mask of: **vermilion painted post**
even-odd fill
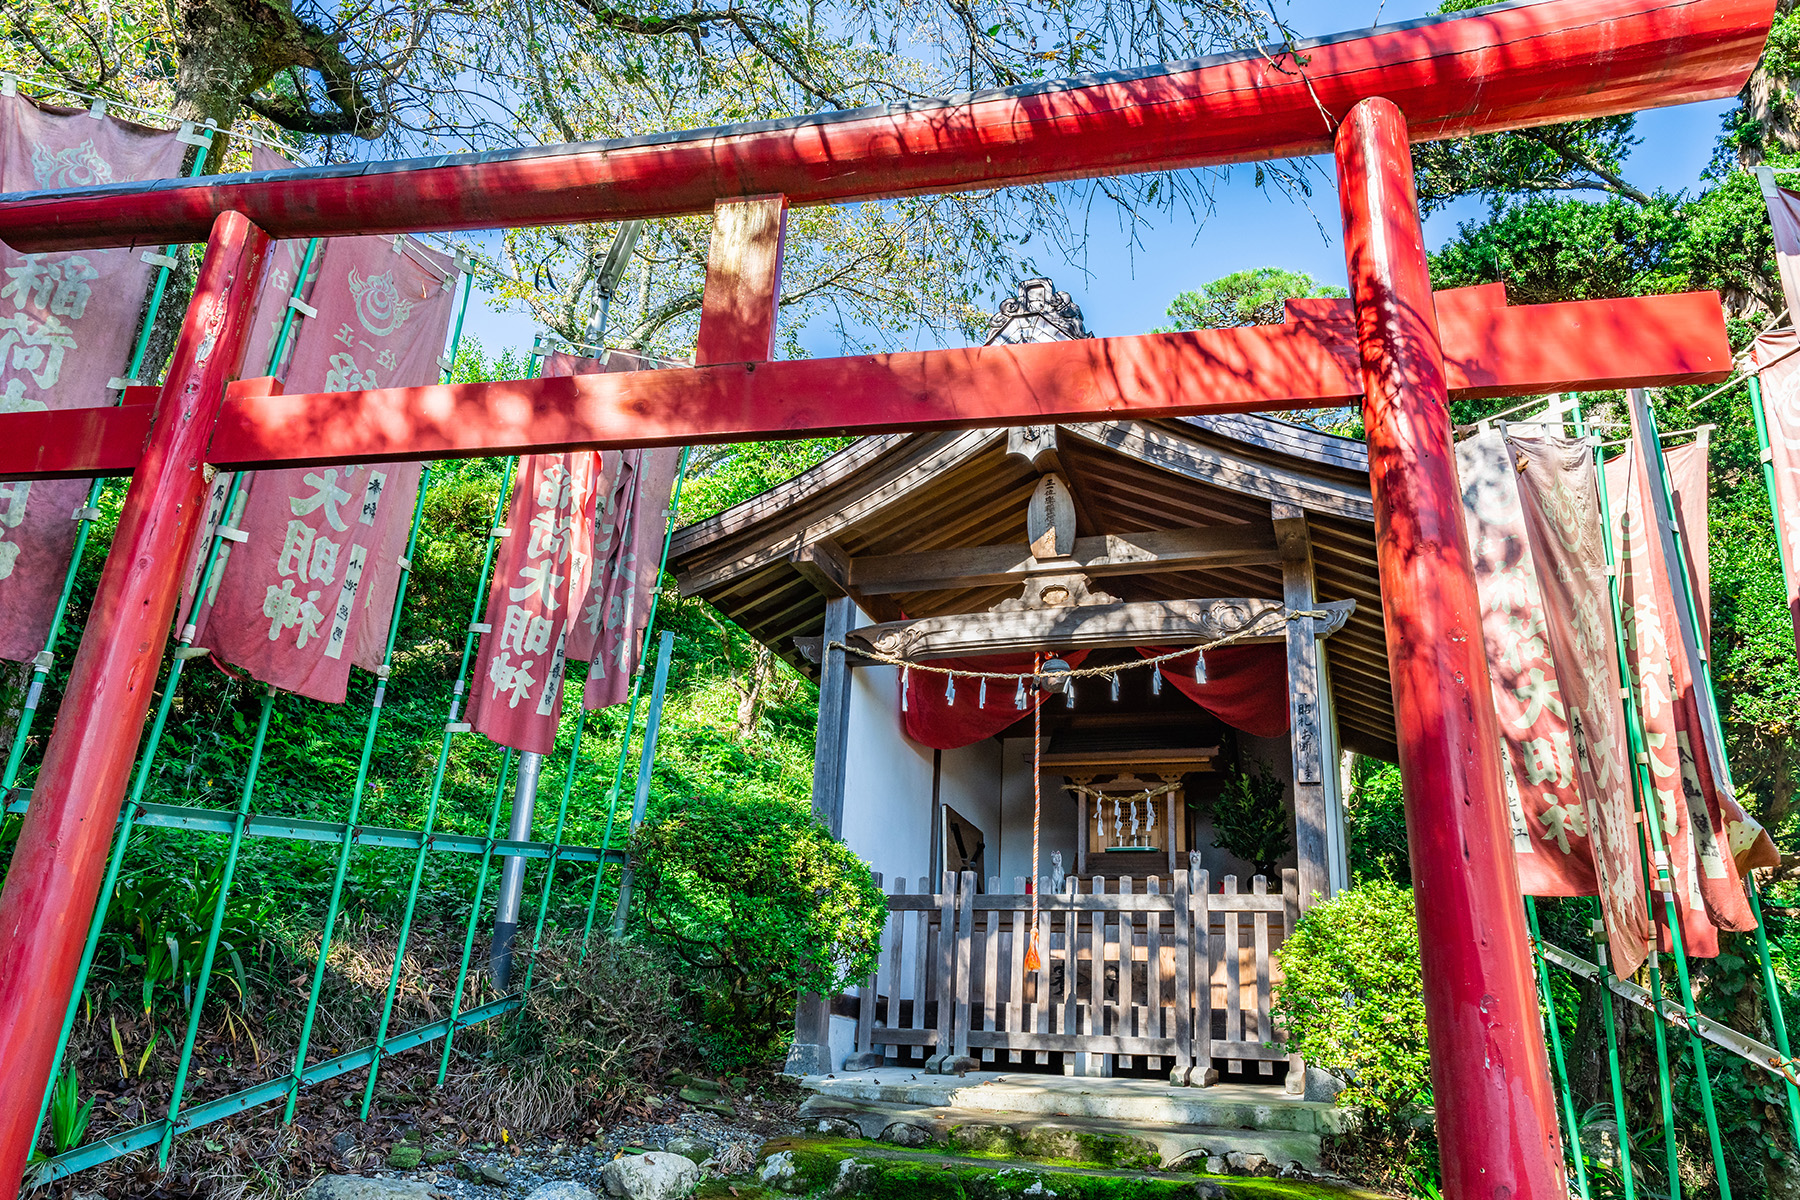
[[[1350,285],[1356,311],[1381,584],[1418,921],[1444,1195],[1450,1200],[1564,1200],[1564,1162],[1536,999],[1498,759],[1498,731],[1490,697],[1477,594],[1454,466],[1444,365],[1416,201],[1405,117],[1392,102],[1379,98],[1359,101],[1336,132],[1335,147]]]
[[[180,570],[202,517],[207,488],[202,455],[228,382],[238,373],[267,235],[239,213],[226,212],[215,219],[202,267],[160,396],[145,452],[134,472],[116,532],[0,900],[0,1197],[18,1191],[73,980],[176,606]]]

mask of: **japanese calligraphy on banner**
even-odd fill
[[[1655,800],[1654,808],[1668,853],[1675,900],[1688,953],[1707,958],[1719,954],[1717,929],[1748,930],[1754,927],[1732,846],[1740,843],[1745,868],[1766,854],[1767,836],[1715,779],[1691,662],[1695,649],[1673,590],[1683,584],[1670,574],[1668,551],[1674,546],[1658,523],[1661,466],[1653,444],[1647,450],[1644,424],[1634,403],[1632,448],[1606,465],[1607,486],[1612,505],[1626,643]]]
[[[1557,674],[1515,470],[1502,434],[1491,428],[1457,445],[1457,465],[1480,601],[1491,685],[1503,746],[1502,764],[1522,889],[1528,895],[1571,896],[1597,894],[1589,812],[1577,785],[1577,752],[1565,697]]]
[[[547,753],[553,750],[560,716],[575,602],[587,590],[599,454],[584,452],[527,456],[520,462],[485,614],[467,718],[472,728],[500,744],[524,751]]]
[[[0,412],[107,406],[118,398],[106,383],[126,371],[150,279],[156,268],[136,249],[86,250],[67,253],[21,254],[0,243]],[[0,98],[0,191],[11,192],[157,178],[178,174],[187,147],[173,134],[79,111],[45,108],[17,95]],[[85,479],[0,483],[0,658],[28,662],[42,649],[58,600],[76,530],[74,515],[84,502],[90,484]]]
[[[1593,452],[1585,439],[1507,437],[1505,446],[1516,474],[1520,506],[1542,602],[1543,627],[1572,741],[1573,773],[1588,828],[1587,846],[1607,932],[1611,964],[1616,974],[1629,977],[1648,955],[1651,927],[1631,785],[1629,739],[1622,705],[1618,650],[1612,618],[1604,532]]]
[[[242,542],[222,541],[209,582],[197,640],[258,679],[309,698],[342,703],[353,663],[374,671],[380,667],[421,471],[419,463],[302,468],[248,475],[225,529],[242,531]],[[296,314],[283,380],[289,391],[329,391],[435,383],[454,301],[455,263],[409,239],[366,237],[327,240],[316,253],[317,277],[305,300],[317,315]],[[271,349],[260,333],[279,327],[295,277],[282,286],[275,279],[287,258],[276,254],[259,297],[254,326],[266,356]],[[216,521],[230,479],[216,478],[209,522]],[[210,538],[201,538],[189,571],[190,591]]]
[[[584,708],[597,709],[624,702],[629,698],[630,680],[637,667],[650,614],[650,600],[657,585],[673,484],[682,455],[678,447],[603,452],[593,542],[595,560],[591,581],[578,606],[578,619],[570,639],[570,657],[590,664],[583,695]],[[664,363],[611,350],[602,369],[609,371],[655,369]],[[590,371],[599,365],[592,360],[583,360]]]
[[[1797,644],[1800,648],[1800,334],[1791,329],[1759,336],[1753,346],[1753,362],[1760,373],[1762,404],[1767,427],[1774,492],[1772,499],[1776,533],[1782,545],[1788,604]]]

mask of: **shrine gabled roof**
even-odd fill
[[[1156,421],[1124,420],[1058,426],[1057,463],[1077,501],[1078,535],[1268,523],[1272,502],[1295,504],[1307,513],[1319,600],[1355,599],[1357,612],[1325,645],[1342,740],[1348,748],[1392,759],[1395,735],[1364,444],[1259,415],[1224,415]],[[1025,508],[1039,477],[1036,467],[1008,451],[1004,428],[866,437],[794,478],[721,513],[675,531],[669,563],[685,595],[701,597],[801,670],[814,674],[793,639],[822,633],[826,595],[807,566],[808,548],[830,540],[848,558],[1025,542]],[[1271,564],[1107,576],[1096,585],[1126,600],[1232,597],[1281,598],[1281,567]],[[1017,584],[857,597],[874,620],[983,611],[1018,592]]]

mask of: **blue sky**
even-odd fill
[[[1329,159],[1315,162],[1312,198],[1292,200],[1274,190],[1254,187],[1252,167],[1234,168],[1214,194],[1215,210],[1201,219],[1160,215],[1132,247],[1111,214],[1097,208],[1089,224],[1085,264],[1073,263],[1045,247],[1032,247],[1038,265],[1081,304],[1090,331],[1103,336],[1142,333],[1162,323],[1167,304],[1182,291],[1235,271],[1269,265],[1305,272],[1324,283],[1345,283],[1336,198]],[[1638,131],[1644,142],[1626,165],[1626,176],[1643,189],[1696,190],[1712,152],[1729,100],[1655,110],[1639,116]],[[1421,15],[1436,6],[1395,5],[1382,1],[1274,0],[1283,18],[1304,37],[1356,28],[1353,22],[1398,21]],[[490,351],[529,344],[534,325],[524,313],[498,311],[483,301],[471,308],[467,327]],[[1457,223],[1480,217],[1483,205],[1466,199],[1436,214],[1426,223],[1427,244],[1436,248],[1455,233]],[[802,332],[801,343],[815,357],[841,353],[834,332],[821,320]]]

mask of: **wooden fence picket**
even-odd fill
[[[1177,1081],[1202,1081],[1216,1059],[1240,1075],[1249,1061],[1265,1076],[1284,1058],[1296,1083],[1304,1079],[1304,1064],[1281,1050],[1272,1013],[1272,991],[1278,980],[1273,953],[1292,930],[1298,908],[1296,872],[1284,871],[1279,895],[1258,875],[1243,892],[1236,877],[1226,875],[1216,896],[1196,856],[1165,885],[1161,878],[1068,877],[1060,893],[1042,895],[1037,928],[1039,968],[1028,972],[1023,963],[1032,938],[1030,890],[1022,877],[1004,894],[996,877],[982,883],[973,872],[944,873],[937,883],[921,878],[913,892],[905,879],[894,880],[877,969],[857,986],[855,1045],[862,1065],[937,1057],[953,1062],[975,1054],[981,1063],[1048,1061],[1058,1053],[1077,1075],[1106,1076],[1141,1065],[1155,1073],[1172,1066]]]

